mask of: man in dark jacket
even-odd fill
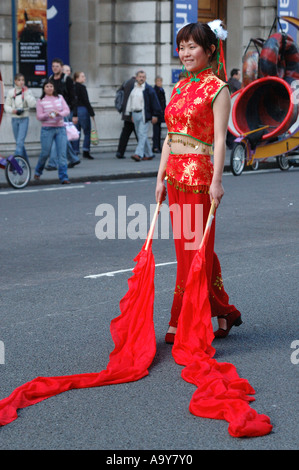
[[[130,94],[134,86],[135,81],[135,77],[133,77],[128,80],[122,84],[121,88],[124,92],[124,96],[122,108],[121,112],[124,123],[121,134],[119,140],[118,147],[116,155],[117,158],[125,158],[124,154],[130,137],[133,131],[135,135],[137,141],[138,140],[137,135],[135,129],[134,123],[133,123],[130,115],[125,115],[126,106]]]
[[[162,112],[160,104],[154,89],[146,82],[146,74],[142,69],[136,73],[136,81],[128,99],[125,114],[126,116],[131,115],[136,131],[138,138],[138,143],[134,154],[131,158],[138,162],[142,160],[151,160],[156,155],[153,155],[149,141],[148,136],[149,127],[150,123],[155,124]]]
[[[64,65],[62,60],[58,58],[52,60],[52,70],[53,74],[49,78],[53,83],[55,89],[57,93],[62,95],[67,103],[71,111],[74,124],[77,124],[78,120],[77,115],[77,109],[75,92],[74,85],[72,78],[63,72],[63,65]]]
[[[240,89],[242,85],[240,81],[241,77],[241,73],[240,69],[236,68],[235,68],[231,70],[230,75],[228,82],[230,93],[231,95]],[[233,149],[233,144],[236,137],[228,130],[226,140],[226,144],[229,149]]]
[[[240,89],[242,85],[241,84],[240,80],[241,76],[241,72],[240,69],[235,68],[231,70],[230,77],[228,81],[230,92],[232,94]]]

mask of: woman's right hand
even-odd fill
[[[156,202],[158,203],[162,203],[166,198],[167,192],[164,181],[165,180],[166,172],[166,168],[170,150],[169,151],[168,140],[168,133],[164,141],[161,154],[161,158],[160,162],[159,169],[157,176],[156,191],[155,196],[156,194]]]
[[[166,198],[167,191],[165,186],[164,182],[159,179],[160,180],[157,180],[155,196],[156,194],[156,201],[158,204],[158,202],[162,203]]]

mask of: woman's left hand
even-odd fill
[[[167,191],[163,181],[157,179],[156,190],[155,194],[156,196],[156,200],[157,204],[159,202],[161,203],[166,199]]]
[[[211,203],[213,199],[215,202],[216,208],[218,207],[224,194],[224,189],[221,181],[213,181],[212,179],[212,182],[210,186],[210,197]]]

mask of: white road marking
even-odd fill
[[[85,189],[89,185],[110,184],[108,185],[125,184],[132,183],[132,179],[127,180],[107,181],[103,181],[87,182],[83,184],[77,183],[79,184],[73,183],[69,186],[55,186],[32,189],[25,188],[22,190],[16,190],[12,189],[8,191],[1,191],[0,187],[0,195],[17,195],[42,192],[46,192],[62,190]],[[148,179],[144,179],[138,178],[135,180],[134,178],[134,183],[143,183],[144,181],[148,181]],[[0,185],[1,187],[1,182]]]
[[[5,195],[23,195],[31,193],[44,192],[56,191],[61,190],[66,191],[64,190],[81,189],[86,187],[82,185],[78,185],[76,186],[71,186],[55,187],[51,187],[36,189],[35,189],[13,190],[0,192],[0,196]]]
[[[92,275],[84,276],[84,279],[94,279],[107,276],[108,277],[112,277],[116,274],[119,274],[133,271],[134,268],[130,268],[128,269],[124,269],[111,272],[109,272],[97,274]],[[175,261],[173,262],[169,262],[156,264],[155,267],[159,267],[164,266],[175,264],[178,263]]]

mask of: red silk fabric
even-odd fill
[[[182,373],[183,378],[197,386],[190,403],[190,412],[198,416],[219,419],[224,419],[229,422],[229,433],[235,437],[245,437],[260,436],[271,432],[272,426],[268,417],[264,415],[260,415],[249,407],[248,403],[252,400],[250,396],[254,391],[247,381],[239,377],[233,365],[224,363],[219,363],[213,358],[214,350],[212,346],[213,336],[205,259],[205,245],[194,258],[189,275],[173,351],[175,362],[186,366]],[[155,263],[150,244],[147,251],[144,246],[136,259],[137,263],[129,280],[129,290],[120,303],[121,315],[111,322],[111,332],[115,347],[110,356],[108,366],[103,372],[54,377],[39,377],[19,387],[8,397],[0,401],[0,425],[5,425],[17,419],[17,409],[24,408],[71,389],[95,387],[138,380],[148,374],[148,369],[155,355],[156,345],[153,319]]]
[[[180,155],[170,154],[168,158],[166,172],[168,178],[176,181],[172,184],[176,184],[183,189],[191,191],[194,186],[195,191],[200,186],[205,186],[209,187],[211,183],[213,175],[213,165],[209,155],[201,155],[189,153],[191,154]]]
[[[148,250],[145,250],[145,244],[136,258],[137,263],[133,271],[133,276],[128,280],[129,288],[126,294],[120,302],[121,314],[111,322],[110,330],[115,347],[110,356],[107,368],[99,373],[91,373],[53,377],[38,377],[14,390],[10,396],[0,401],[0,425],[5,425],[17,419],[17,410],[37,403],[43,400],[71,389],[88,388],[127,382],[138,380],[148,374],[148,369],[155,355],[156,345],[153,318],[154,294],[154,282],[155,264],[150,242]]]
[[[228,85],[217,77],[212,71],[211,66],[194,75],[191,71],[187,77],[181,80],[174,86],[170,100],[165,110],[165,120],[169,134],[180,134],[189,136],[201,142],[212,146],[214,139],[214,125],[213,102],[222,88]]]
[[[195,186],[189,187],[187,191],[182,188],[176,189],[176,182],[168,182],[167,189],[175,247],[177,263],[177,269],[175,289],[171,311],[171,316],[169,326],[178,327],[178,320],[181,310],[186,283],[193,259],[197,252],[201,242],[203,233],[208,217],[210,209],[210,196],[207,189],[200,189]],[[215,230],[215,220],[214,218],[207,242],[206,253],[206,260],[209,297],[211,305],[211,316],[226,315],[236,311],[235,305],[229,304],[229,297],[224,288],[222,277],[220,262],[214,250]],[[189,190],[193,188],[193,192]]]
[[[219,363],[213,358],[215,351],[211,344],[214,338],[211,321],[211,309],[208,290],[208,283],[206,273],[205,246],[200,250],[195,256],[190,271],[183,299],[183,303],[172,353],[175,360],[178,364],[186,366],[182,373],[183,379],[194,384],[197,388],[192,397],[189,407],[190,413],[201,417],[226,420],[229,424],[228,431],[232,437],[256,437],[270,433],[272,429],[269,417],[258,413],[249,407],[249,402],[255,400],[252,396],[255,392],[246,379],[240,378],[234,366],[229,363]]]

